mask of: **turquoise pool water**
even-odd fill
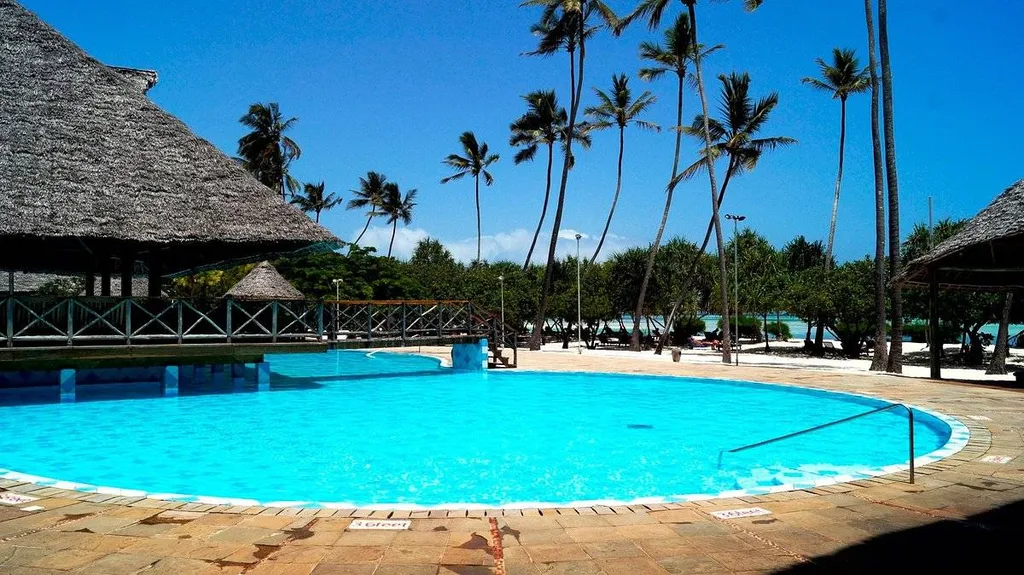
[[[103,391],[80,388],[78,404],[22,404],[8,398],[0,408],[0,468],[66,481],[168,494],[185,494],[273,502],[416,505],[558,503],[603,500],[626,502],[744,490],[755,493],[855,477],[908,463],[906,414],[890,411],[776,444],[719,459],[720,451],[873,409],[884,401],[771,385],[676,377],[512,371],[458,374],[425,357],[338,351],[322,354],[272,356],[272,392],[203,393],[184,387],[179,398],[156,397],[156,387],[138,386],[133,398],[112,398]],[[917,456],[940,450],[954,433],[946,422],[916,411]]]

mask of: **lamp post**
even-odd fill
[[[575,237],[577,244],[577,326],[578,354],[582,354],[582,342],[581,311],[581,276],[580,247],[581,233],[576,233]]]
[[[501,338],[501,347],[504,347],[505,335],[504,331],[505,323],[504,303],[503,290],[503,286],[504,276],[499,274],[498,278],[500,286],[500,304],[501,314],[500,318],[501,324],[500,328]]]
[[[739,366],[739,311],[738,288],[738,223],[745,220],[746,216],[742,215],[726,214],[726,219],[734,222],[734,282],[735,316],[736,326],[734,336],[737,343],[735,351],[735,364]]]
[[[336,290],[334,322],[335,326],[335,339],[338,339],[339,324],[340,306],[338,302],[340,299],[340,284],[344,282],[341,278],[336,278],[331,281],[334,285]]]

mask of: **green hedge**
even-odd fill
[[[792,336],[790,326],[784,322],[769,322],[767,325],[767,333],[777,339],[789,340]]]
[[[903,334],[910,337],[910,341],[918,343],[927,343],[928,324],[924,323],[908,323],[903,326]],[[959,343],[961,339],[962,329],[958,326],[944,322],[940,324],[940,332],[943,343]]]
[[[706,330],[706,324],[702,319],[694,318],[689,318],[685,321],[676,322],[673,328],[672,341],[672,345],[683,345],[688,342],[689,338],[696,335],[702,336]]]
[[[739,318],[739,328],[740,338],[751,339],[758,341],[762,341],[761,327],[762,325],[760,319],[752,316],[741,315]],[[731,326],[735,327],[736,321],[735,317],[730,317],[729,320]],[[718,323],[718,329],[721,330],[724,322],[720,319]]]

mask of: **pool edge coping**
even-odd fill
[[[786,493],[805,492],[841,485],[855,485],[859,482],[895,482],[909,479],[909,465],[894,465],[866,468],[854,474],[843,474],[808,482],[789,483],[770,487],[720,491],[714,494],[689,494],[640,498],[628,501],[612,500],[591,500],[560,503],[536,502],[518,502],[495,506],[462,502],[433,505],[405,504],[375,504],[360,506],[342,502],[285,501],[261,501],[243,498],[231,498],[171,493],[158,493],[65,481],[0,468],[0,480],[12,481],[38,488],[17,490],[29,494],[37,490],[52,489],[63,493],[45,496],[78,499],[104,499],[95,502],[154,508],[156,503],[177,505],[165,508],[191,507],[185,511],[238,512],[238,508],[259,509],[256,513],[261,514],[268,510],[333,511],[351,517],[378,517],[382,513],[480,512],[572,509],[578,512],[628,508],[637,513],[701,502],[719,502],[732,499],[741,499],[745,502]],[[958,461],[957,465],[971,460],[958,460],[956,456],[980,440],[963,421],[967,416],[950,414],[911,404],[903,405],[936,418],[950,427],[950,438],[942,447],[914,459],[915,471],[924,476],[932,472],[929,467],[942,462]],[[558,373],[637,375],[648,377],[683,377],[813,390],[823,393],[844,395],[891,403],[900,403],[881,397],[846,391],[838,391],[795,383],[779,383],[720,377],[701,377],[646,373],[626,374],[605,371],[524,369],[521,371],[551,371]],[[412,352],[412,354],[436,360],[442,368],[446,365],[443,359],[427,353]],[[985,426],[975,422],[974,429],[983,430],[991,437],[991,431]],[[0,491],[11,490],[11,486],[0,485]],[[905,474],[907,478],[892,479]]]

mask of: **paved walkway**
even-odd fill
[[[910,573],[964,569],[973,572],[1020,571],[1016,550],[1024,533],[1024,393],[1011,390],[868,375],[652,362],[617,358],[522,352],[521,368],[677,374],[788,383],[867,394],[929,407],[960,418],[973,432],[969,445],[954,457],[920,469],[915,486],[906,483],[906,473],[814,489],[759,496],[680,504],[552,510],[396,512],[214,506],[82,493],[0,480],[0,489],[33,495],[35,511],[0,504],[0,574],[79,573],[110,574],[273,573],[319,574],[549,573],[610,574],[791,572]],[[360,531],[347,528],[358,517],[411,519],[409,531]],[[767,509],[771,515],[725,520],[715,518],[711,512],[750,507]],[[1008,455],[1008,464],[984,463],[982,456]]]

